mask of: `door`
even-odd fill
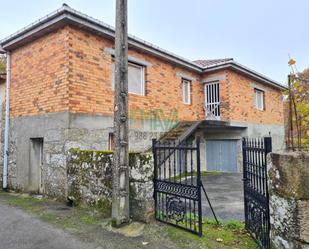
[[[238,172],[237,169],[237,140],[207,140],[206,143],[206,163],[207,171],[230,172]]]
[[[41,171],[43,160],[43,138],[33,138],[31,139],[30,140],[30,155],[29,172],[29,176],[28,191],[31,192],[36,193],[40,193],[41,191]]]

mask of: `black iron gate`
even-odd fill
[[[246,228],[250,232],[252,236],[263,249],[268,249],[270,245],[269,235],[270,231],[269,210],[269,202],[267,182],[267,171],[266,156],[272,149],[271,137],[265,137],[255,139],[243,138],[243,169],[244,191],[245,219]]]
[[[200,156],[199,141],[196,141],[196,144],[190,143],[186,143],[176,144],[176,142],[162,142],[153,140],[154,170],[154,189],[155,211],[155,218],[160,221],[187,230],[200,236],[202,236],[202,218],[201,195],[200,162]]]

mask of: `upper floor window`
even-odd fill
[[[258,110],[264,110],[265,106],[264,105],[264,91],[257,89],[255,89],[255,105]]]
[[[182,79],[182,95],[183,103],[187,104],[191,104],[191,82],[190,80]]]
[[[205,109],[206,119],[213,119],[217,120],[220,119],[220,86],[219,82],[212,82],[210,83],[206,83],[204,87],[205,87],[204,92],[205,90]]]
[[[132,63],[128,63],[128,92],[131,93],[139,95],[145,95],[145,73],[144,66]],[[114,63],[113,61],[112,68],[112,87],[114,90],[115,81],[114,83],[115,79],[114,80],[115,75],[114,73],[115,67]]]

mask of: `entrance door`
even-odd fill
[[[238,172],[237,169],[237,140],[207,140],[206,143],[206,163],[207,171],[230,172]]]
[[[34,138],[30,139],[30,157],[29,172],[29,176],[28,191],[30,192],[37,193],[41,192],[41,169],[43,161],[43,138]]]

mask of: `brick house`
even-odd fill
[[[57,196],[66,194],[66,153],[71,148],[98,149],[105,150],[113,148],[113,80],[114,28],[64,5],[61,8],[0,42],[2,49],[10,53],[11,62],[9,150],[9,185],[14,188],[30,191],[38,191]],[[239,172],[241,168],[241,136],[263,136],[272,134],[275,149],[283,148],[284,138],[282,91],[284,87],[272,80],[230,59],[190,61],[133,36],[129,36],[129,72],[130,150],[143,150],[151,148],[151,138],[176,139],[191,139],[197,136],[201,137],[201,158],[203,170]]]

